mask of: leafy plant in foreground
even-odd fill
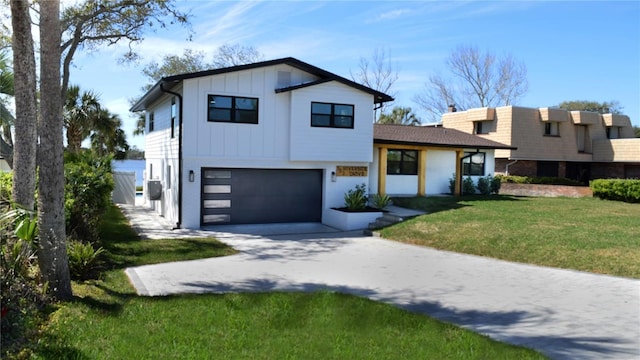
[[[383,195],[379,194],[375,194],[373,198],[373,206],[378,209],[382,210],[387,206],[390,204],[391,200],[389,196],[385,194]]]
[[[362,184],[356,185],[354,189],[350,189],[344,196],[345,205],[347,209],[353,211],[362,210],[366,208],[367,202],[366,186],[363,182]]]
[[[101,247],[95,249],[91,243],[84,243],[74,240],[73,240],[68,243],[69,268],[72,279],[84,279],[91,278],[94,274],[99,264],[99,257],[105,250]]]

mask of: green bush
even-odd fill
[[[471,195],[476,194],[476,187],[471,177],[467,176],[467,177],[463,179],[462,190],[463,195]]]
[[[452,195],[455,194],[455,174],[453,174],[453,175],[449,180],[449,191]]]
[[[111,157],[98,157],[89,152],[85,152],[77,155],[67,155],[65,159],[65,209],[67,233],[72,238],[90,242],[98,240],[98,231],[101,221],[111,202],[111,194],[114,187],[114,183],[111,171]]]
[[[9,201],[0,202],[0,266],[0,303],[2,310],[2,317],[0,328],[0,342],[2,346],[2,355],[18,350],[30,334],[34,332],[34,321],[38,318],[40,311],[47,303],[44,287],[36,281],[38,271],[33,242],[36,232],[35,220],[32,213],[17,208],[13,209]],[[10,199],[10,186],[8,195]]]
[[[498,194],[501,187],[501,179],[497,176],[493,177],[491,177],[490,182],[490,190],[492,194]]]
[[[364,183],[355,186],[355,188],[350,190],[345,193],[344,198],[345,206],[348,208],[346,209],[354,211],[366,209],[367,202],[366,185]]]
[[[391,201],[391,200],[389,196],[385,194],[386,195],[375,194],[373,198],[373,206],[378,209],[382,210],[387,206],[388,206]]]
[[[105,250],[101,247],[95,249],[91,243],[83,243],[77,240],[71,240],[68,244],[67,252],[69,257],[69,270],[72,279],[83,280],[91,278],[96,274],[99,264],[99,257]]]
[[[0,203],[10,201],[11,197],[12,187],[12,173],[6,172],[0,172]]]
[[[504,175],[497,175],[496,178],[499,178],[501,182],[509,183],[530,184],[553,185],[583,186],[584,184],[578,181],[570,179],[557,177],[530,177],[526,176]]]
[[[486,177],[482,177],[478,178],[477,185],[478,192],[483,195],[489,195],[491,192],[491,178],[492,177],[488,176]]]
[[[593,191],[593,195],[602,199],[621,201],[633,203],[637,203],[640,202],[640,180],[608,179],[598,179],[590,181],[590,187]]]

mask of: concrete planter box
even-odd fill
[[[499,193],[501,195],[529,196],[552,197],[592,197],[593,193],[589,186],[576,186],[554,185],[528,184],[506,183],[502,183]]]
[[[325,209],[323,212],[323,224],[345,231],[365,229],[368,228],[369,223],[374,222],[377,218],[382,216],[383,212],[378,211],[374,212],[347,212],[334,209]]]

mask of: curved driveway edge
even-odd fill
[[[567,270],[547,268],[437,250],[370,237],[354,232],[269,236],[208,232],[241,252],[235,256],[134,267],[125,270],[140,295],[155,296],[185,293],[206,293],[327,290],[353,294],[384,302],[463,326],[501,341],[534,348],[555,359],[640,359],[640,281]]]

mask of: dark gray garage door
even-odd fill
[[[320,222],[322,209],[322,170],[252,169],[203,168],[202,173],[202,188],[201,221],[202,225],[223,224],[248,224],[294,222]]]

